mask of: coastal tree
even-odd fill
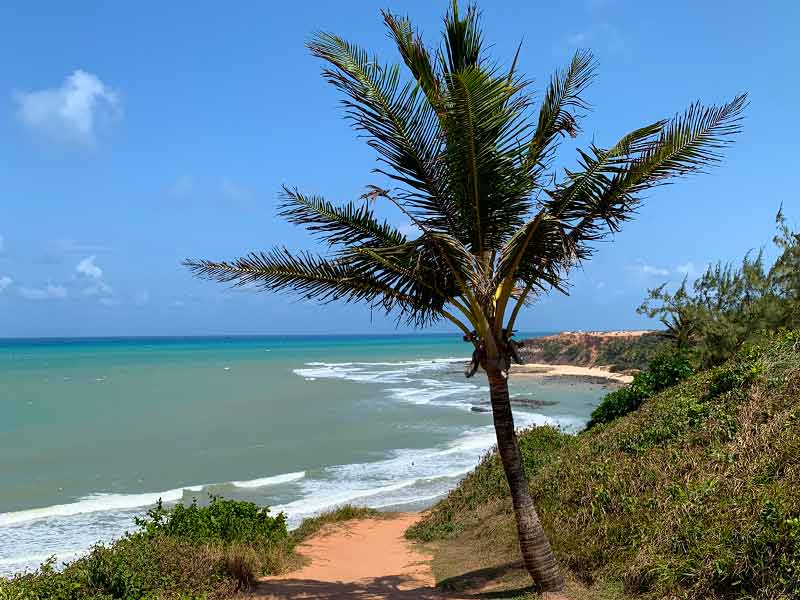
[[[776,216],[777,234],[772,238],[778,257],[771,266],[765,264],[764,251],[747,252],[740,265],[719,262],[709,266],[690,286],[686,278],[674,292],[669,291],[666,283],[648,291],[648,295],[637,311],[651,318],[657,317],[665,327],[663,335],[672,341],[676,347],[690,349],[697,363],[704,368],[723,363],[745,344],[757,341],[767,334],[781,328],[794,329],[800,326],[800,234],[789,227],[781,209]]]
[[[479,13],[473,5],[462,11],[455,1],[445,17],[441,44],[429,49],[407,18],[384,11],[383,20],[404,64],[385,64],[363,49],[331,33],[318,33],[307,46],[324,63],[323,76],[343,94],[346,117],[378,155],[377,178],[360,198],[339,204],[285,185],[278,214],[315,234],[326,248],[322,253],[294,252],[280,245],[229,261],[189,260],[185,263],[197,276],[240,286],[255,286],[270,291],[288,291],[317,302],[361,302],[420,328],[445,320],[456,326],[474,351],[467,377],[482,369],[488,378],[498,450],[509,485],[524,562],[538,590],[554,599],[562,596],[565,584],[531,498],[517,441],[507,378],[512,361],[518,360],[514,330],[520,311],[541,295],[553,290],[566,293],[569,271],[592,255],[594,242],[617,230],[633,215],[645,191],[715,163],[740,126],[744,94],[716,107],[693,103],[684,113],[635,129],[607,147],[590,143],[578,152],[577,166],[559,173],[552,167],[560,140],[580,134],[579,120],[589,107],[583,95],[595,76],[596,64],[590,51],[577,51],[568,66],[552,75],[539,104],[534,101],[531,83],[516,69],[521,47],[506,65],[491,58],[479,24]],[[397,224],[378,217],[378,204],[392,205],[403,215]]]

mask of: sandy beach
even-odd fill
[[[568,378],[575,378],[579,380],[592,382],[599,381],[604,381],[621,384],[629,384],[634,378],[628,374],[613,372],[602,366],[590,367],[585,367],[569,365],[555,365],[539,363],[513,365],[509,375],[514,378],[549,378],[553,377]]]

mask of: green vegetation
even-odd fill
[[[645,368],[654,357],[664,350],[664,340],[659,334],[649,333],[637,337],[627,338],[614,338],[598,349],[598,354],[595,360],[598,365],[610,365],[612,371],[624,371]]]
[[[378,511],[372,508],[356,506],[348,504],[333,509],[315,516],[303,520],[299,527],[290,533],[294,541],[300,543],[316,534],[326,526],[353,520],[372,518],[388,518],[392,516],[392,513]]]
[[[637,411],[573,437],[548,427],[535,428],[520,435],[520,445],[532,493],[559,562],[601,597],[789,600],[800,596],[800,420],[800,332],[785,332],[768,337],[759,346],[747,346],[721,366],[696,374],[644,401]],[[458,547],[463,554],[479,558],[492,577],[522,571],[514,536],[514,518],[499,458],[493,452],[419,524],[406,533],[412,539],[440,542],[438,563],[446,562],[442,555]]]
[[[565,587],[528,492],[509,399],[507,373],[512,362],[520,360],[513,334],[518,313],[534,296],[551,290],[565,291],[570,269],[591,257],[598,241],[619,230],[635,213],[644,192],[683,176],[703,171],[723,158],[721,153],[739,131],[747,96],[740,95],[720,106],[693,105],[675,117],[644,124],[603,148],[589,141],[577,154],[577,164],[561,172],[553,168],[560,140],[580,134],[579,121],[589,106],[585,94],[597,71],[592,53],[579,50],[539,94],[517,68],[521,49],[504,64],[491,56],[481,28],[479,10],[472,4],[465,11],[453,0],[438,47],[429,48],[408,18],[383,11],[384,22],[403,64],[384,64],[378,57],[332,33],[317,33],[308,47],[324,64],[323,76],[343,95],[347,118],[378,156],[377,181],[369,183],[360,199],[338,205],[285,186],[279,215],[309,231],[323,243],[322,253],[292,252],[281,245],[229,261],[189,260],[184,264],[199,277],[276,292],[292,292],[310,300],[361,302],[420,327],[445,320],[458,327],[474,351],[467,377],[482,368],[489,378],[493,419],[508,484],[512,490],[525,563],[540,590],[557,593]],[[395,225],[383,219],[374,205],[386,204],[383,214],[403,215]],[[408,237],[403,229],[410,221],[416,233]]]
[[[288,532],[284,513],[271,517],[269,509],[249,502],[229,500],[211,496],[207,506],[178,504],[166,509],[160,501],[143,517],[135,520],[138,529],[109,545],[98,544],[85,556],[67,564],[58,572],[53,557],[35,571],[0,580],[0,600],[126,600],[188,598],[223,599],[249,589],[258,576],[280,573],[300,564],[300,558],[294,551],[296,545],[319,531],[323,526],[355,519],[382,518],[385,514],[372,509],[345,505],[302,522],[296,530]]]
[[[135,522],[143,536],[153,538],[160,535],[188,540],[194,543],[224,543],[245,542],[272,545],[286,539],[288,535],[285,515],[281,513],[274,517],[269,515],[269,509],[252,503],[225,499],[212,495],[207,506],[199,506],[195,500],[188,507],[180,503],[169,509],[164,508],[160,499],[144,518],[136,518]]]
[[[648,297],[637,311],[660,319],[667,329],[666,333],[677,347],[690,349],[697,363],[703,368],[721,364],[745,344],[756,342],[770,332],[781,328],[794,329],[800,327],[800,235],[789,228],[783,214],[780,210],[776,218],[778,231],[772,241],[780,255],[768,269],[765,265],[763,250],[753,257],[746,255],[740,267],[719,263],[711,267],[689,288],[687,280],[673,293],[666,291],[666,284],[650,291]]]
[[[607,394],[592,413],[587,428],[600,424],[609,422],[639,408],[644,400],[690,376],[694,372],[688,350],[682,349],[674,351],[663,351],[650,361],[648,368],[635,374],[632,382],[624,387]]]

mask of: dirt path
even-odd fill
[[[265,578],[254,591],[257,597],[266,600],[318,599],[323,600],[440,600],[447,597],[436,592],[433,587],[434,581],[429,564],[430,556],[421,553],[404,539],[404,531],[420,517],[416,514],[403,514],[391,519],[370,519],[350,522],[317,534],[300,547],[299,552],[309,561],[302,569],[279,577]]]

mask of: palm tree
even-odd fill
[[[347,118],[379,156],[377,172],[391,187],[368,186],[362,198],[340,204],[284,186],[279,214],[314,233],[328,248],[325,253],[294,252],[279,246],[227,262],[188,260],[185,264],[199,277],[272,291],[290,291],[315,301],[363,302],[420,328],[445,319],[456,326],[475,349],[467,377],[481,367],[488,377],[497,444],[515,510],[521,553],[538,590],[559,597],[565,585],[534,506],[523,468],[509,398],[507,375],[511,362],[517,359],[514,326],[521,309],[547,290],[565,291],[569,270],[592,255],[592,244],[618,228],[633,215],[644,191],[720,161],[722,150],[739,130],[745,95],[720,106],[691,105],[685,113],[634,130],[606,149],[592,144],[577,153],[579,166],[557,178],[551,166],[560,139],[579,134],[579,116],[588,109],[583,93],[595,76],[595,62],[589,51],[577,51],[567,68],[553,74],[537,111],[527,81],[516,71],[518,52],[506,69],[488,57],[475,6],[461,12],[455,0],[445,18],[442,47],[430,51],[407,18],[384,12],[382,17],[406,67],[382,64],[362,49],[331,33],[317,33],[307,47],[326,64],[322,75],[342,93]],[[376,216],[375,202],[393,204],[418,230],[418,235],[407,236],[401,228]]]

